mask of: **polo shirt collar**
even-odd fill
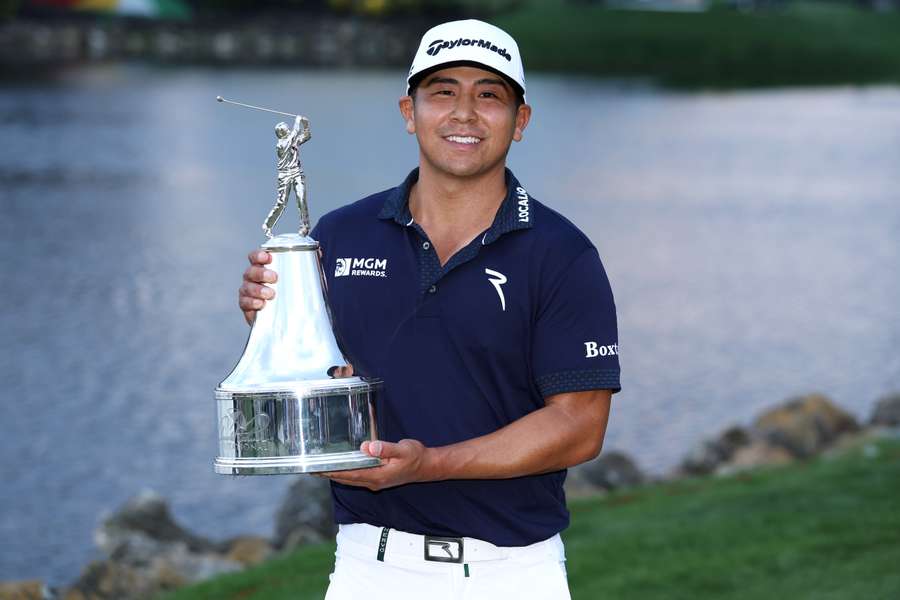
[[[532,228],[534,211],[531,206],[531,198],[509,169],[505,169],[506,196],[502,202],[491,226],[482,238],[482,244],[486,245],[495,241],[504,234],[517,230]],[[412,226],[413,218],[409,209],[409,196],[412,186],[417,182],[419,175],[418,167],[411,171],[401,185],[389,191],[378,217],[383,220],[392,219],[398,224],[404,226]]]

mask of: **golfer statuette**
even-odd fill
[[[261,247],[273,256],[269,267],[278,274],[278,282],[271,285],[276,295],[255,317],[244,351],[236,366],[215,390],[218,419],[219,454],[213,466],[219,474],[246,475],[322,472],[378,466],[381,460],[358,450],[363,441],[376,439],[373,402],[381,381],[358,377],[332,378],[331,374],[348,364],[335,339],[318,255],[319,243],[310,237],[306,183],[299,160],[299,146],[310,139],[309,120],[305,117],[218,98],[219,102],[295,117],[293,130],[284,123],[276,125],[278,181],[276,202],[262,226],[268,240]],[[300,217],[299,233],[273,235],[272,230],[288,201],[291,189],[296,193]]]
[[[309,140],[311,136],[308,119],[298,115],[291,130],[286,123],[280,122],[276,125],[275,130],[277,139],[276,148],[278,171],[277,200],[262,226],[267,238],[272,238],[272,229],[283,211],[292,188],[296,195],[300,217],[300,236],[306,236],[309,232],[309,219],[306,192],[305,178],[299,158],[299,146]]]

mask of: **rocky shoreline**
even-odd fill
[[[275,537],[242,536],[219,542],[196,535],[174,520],[164,498],[151,492],[139,494],[102,523],[95,533],[95,542],[107,558],[88,564],[74,583],[56,590],[39,581],[0,582],[0,600],[137,600],[251,566],[305,544],[317,543],[332,539],[335,531],[328,482],[319,478],[301,477],[291,486],[276,516]],[[709,475],[724,476],[765,466],[788,464],[862,444],[879,436],[900,434],[900,392],[880,398],[867,422],[861,423],[821,393],[791,398],[758,416],[749,426],[732,425],[713,437],[699,441],[673,471],[660,478],[650,478],[624,453],[609,449],[594,460],[569,470],[565,489],[570,497],[589,496],[654,482]]]

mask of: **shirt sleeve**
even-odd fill
[[[537,315],[532,353],[536,386],[544,398],[561,393],[601,389],[608,389],[617,392],[621,390],[616,312],[612,290],[596,248],[590,247],[575,258],[558,277],[552,279],[542,294],[542,301]]]

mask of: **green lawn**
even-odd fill
[[[784,10],[743,13],[721,8],[699,13],[673,13],[614,10],[557,0],[536,2],[494,21],[518,39],[527,71],[540,70],[607,76],[649,76],[666,85],[677,87],[739,87],[884,82],[900,82],[900,13],[874,13],[835,3],[791,3]]]
[[[725,478],[702,478],[649,486],[604,497],[572,501],[572,525],[565,533],[570,581],[574,599],[677,599],[684,598],[860,600],[900,599],[900,439],[879,441],[866,452],[859,447],[833,459],[820,459],[810,464],[771,469]],[[333,560],[333,544],[305,548],[256,568],[166,595],[165,600],[235,600],[322,599]]]

